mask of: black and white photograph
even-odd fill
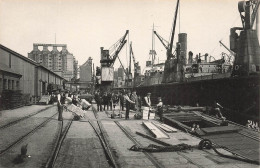
[[[260,168],[260,161],[260,26],[260,0],[0,0],[0,168]]]

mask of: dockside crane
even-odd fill
[[[113,66],[117,58],[119,59],[121,65],[123,66],[121,60],[120,60],[118,56],[120,52],[126,43],[127,42],[126,38],[127,34],[128,36],[129,30],[126,30],[125,34],[112,46],[110,50],[104,50],[103,46],[102,48],[101,46],[101,58],[100,62],[101,64],[101,68],[97,69],[96,74],[97,81],[101,81],[100,82],[96,82],[97,84],[96,86],[102,90],[109,90],[112,88],[112,84],[114,80],[114,68]],[[125,73],[126,73],[124,66],[123,68]]]
[[[166,54],[167,56],[167,60],[168,60],[174,57],[173,53],[172,52],[173,48],[175,48],[173,44],[174,37],[176,24],[178,10],[179,4],[179,0],[177,2],[175,13],[174,21],[171,34],[171,39],[170,43],[163,38],[155,31],[154,32],[154,33],[160,41],[165,48],[167,52]]]
[[[230,50],[237,54],[236,55],[233,67],[232,76],[248,76],[254,74],[260,74],[260,61],[259,56],[260,50],[259,41],[257,37],[258,26],[257,21],[256,19],[260,3],[260,0],[251,0],[247,1],[242,1],[238,2],[238,11],[239,11],[242,23],[242,27],[235,27],[231,28],[230,33]],[[253,28],[255,23],[256,23],[256,29]]]
[[[130,44],[130,58],[132,55],[134,66],[134,79],[133,77],[134,81],[133,85],[135,88],[136,78],[139,74],[140,72],[139,73],[140,68],[139,70],[140,67],[138,66],[138,62],[136,62],[134,54],[132,47],[132,41]]]
[[[126,30],[126,32],[122,38],[120,38],[120,40],[115,44],[114,45],[112,48],[116,48],[117,46],[117,49],[115,51],[103,50],[103,47],[101,47],[101,58],[100,62],[103,68],[104,67],[112,67],[114,63],[118,57],[118,55],[124,46],[127,41],[126,39],[125,39],[129,32],[129,30]]]
[[[235,58],[236,54],[231,50],[223,43],[222,43],[221,39],[219,42],[223,47],[229,51],[231,55],[229,57],[227,54],[228,58],[228,61],[231,65],[231,61],[232,57]]]

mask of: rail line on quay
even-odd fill
[[[114,121],[118,126],[125,134],[134,144],[139,146],[142,147],[141,143],[136,140],[121,124],[117,121]],[[164,168],[164,167],[161,163],[160,164],[157,160],[153,155],[147,152],[143,151],[143,152],[146,156],[153,164],[155,167],[160,168]]]
[[[26,138],[32,134],[33,134],[42,127],[52,120],[54,116],[55,116],[59,113],[56,112],[56,113],[49,117],[44,121],[38,125],[30,131],[25,134],[14,141],[10,144],[4,149],[3,148],[0,152],[0,157],[2,156],[8,151],[14,147],[18,144],[20,143]]]
[[[63,129],[64,124],[62,120],[61,125],[61,126],[59,131],[57,139],[54,146],[55,146],[53,151],[44,167],[46,168],[50,168],[54,167],[55,164],[63,142],[72,124],[73,120],[73,118],[70,120],[69,121],[64,129],[64,132]]]
[[[31,117],[43,112],[44,111],[45,111],[53,107],[54,106],[50,106],[50,107],[45,108],[33,113],[26,116],[22,117],[18,119],[5,124],[0,126],[0,130],[11,126],[16,124]]]
[[[93,108],[93,111],[95,116],[97,120],[97,123],[101,132],[101,135],[105,143],[106,143],[108,152],[111,153],[110,157],[112,157],[110,158],[114,160],[111,162],[115,163],[112,165],[115,165],[114,168],[117,164],[112,153],[110,148],[108,144],[109,144],[109,142],[105,135],[104,134],[104,129],[103,125],[99,119],[98,121],[98,116],[97,112],[95,108]],[[124,128],[118,121],[114,121],[116,124],[126,135],[133,143],[139,146],[142,146],[140,142],[139,142]],[[143,151],[143,152],[146,156],[152,163],[155,167],[160,168],[164,168],[164,167],[161,163],[160,164],[157,160],[153,155],[147,152]]]
[[[64,126],[62,121],[62,126],[60,130],[59,131],[59,135],[56,142],[55,141],[55,146],[53,151],[44,167],[47,168],[51,168],[55,167],[56,161],[58,157],[63,143],[68,133],[70,128],[73,123],[73,119],[71,119],[64,129],[62,129]],[[89,119],[88,121],[81,121],[84,122],[88,122],[93,129],[97,136],[100,141],[102,147],[106,156],[109,165],[115,168],[119,168],[118,167],[112,154],[111,150],[107,144],[108,144],[107,140],[105,139],[103,135],[103,130],[102,132],[100,124],[101,123],[97,122],[98,126],[99,127],[95,126],[94,122]],[[98,119],[98,116],[95,109],[93,107],[93,112],[96,119]]]
[[[99,132],[97,128],[96,128],[91,120],[89,120],[90,125],[92,126],[95,131],[97,135],[100,140],[102,146],[106,154],[107,159],[108,157],[109,163],[109,164],[113,166],[114,168],[118,168],[118,167],[113,154],[112,153],[111,148],[110,148],[108,139],[104,136],[104,129],[102,124],[98,119],[98,115],[97,111],[95,107],[92,107],[92,110],[96,119],[97,119],[97,123],[99,130]]]

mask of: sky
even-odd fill
[[[133,49],[136,61],[140,63],[142,70],[149,57],[149,51],[152,47],[152,28],[154,23],[156,31],[165,39],[169,41],[177,0],[0,0],[0,44],[5,46],[27,57],[28,53],[33,50],[33,43],[55,43],[55,33],[56,35],[56,44],[67,44],[68,51],[72,53],[81,65],[91,56],[95,66],[100,66],[100,46],[107,50],[124,35],[126,30],[129,30],[128,41],[120,53],[119,56],[126,68],[129,62],[129,42],[132,42]],[[221,58],[221,52],[229,52],[219,44],[219,39],[229,47],[229,33],[231,27],[238,27],[242,25],[237,6],[239,0],[180,0],[180,9],[177,22],[174,43],[177,42],[178,33],[187,33],[187,47],[188,51],[192,51],[195,55],[199,53],[203,54],[208,53],[216,58]],[[166,50],[155,36],[155,49],[157,53],[157,61],[163,62],[166,58]],[[120,66],[118,59],[115,63],[115,68]]]

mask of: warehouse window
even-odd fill
[[[7,89],[7,79],[4,79],[3,82],[3,89]]]
[[[10,90],[11,88],[11,80],[8,80],[8,88],[6,89]]]
[[[0,78],[0,93],[2,91],[3,87],[2,78]]]
[[[12,88],[10,89],[14,90],[14,80],[12,80],[11,83],[12,87],[11,85]]]
[[[16,81],[16,90],[19,90],[20,88],[20,86],[19,81]]]

